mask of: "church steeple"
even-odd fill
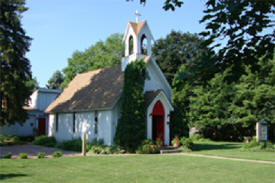
[[[153,41],[154,40],[148,25],[146,21],[137,22],[131,22],[129,21],[126,27],[123,38],[123,42],[125,46],[125,57],[123,57],[121,63],[122,67],[122,71],[124,71],[128,63],[137,59],[141,59],[151,55],[152,40]],[[141,16],[140,15],[137,11],[136,14],[137,16]],[[138,17],[137,20],[138,21]]]

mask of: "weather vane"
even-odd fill
[[[139,20],[139,16],[141,16],[141,15],[138,11],[137,9],[135,12],[136,18],[136,22],[140,21]]]

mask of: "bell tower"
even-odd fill
[[[148,25],[146,21],[145,20],[140,22],[138,22],[138,16],[141,16],[140,15],[136,10],[136,22],[133,22],[129,21],[127,25],[124,33],[123,40],[122,40],[125,46],[125,55],[122,59],[121,63],[122,71],[124,71],[128,63],[137,59],[142,59],[146,57],[151,55],[152,41],[155,41],[154,40]]]

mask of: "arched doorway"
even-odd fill
[[[154,106],[152,114],[152,139],[155,140],[159,139],[163,141],[164,143],[164,121],[165,111],[163,105],[159,99]]]

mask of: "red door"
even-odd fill
[[[41,135],[45,135],[46,133],[46,119],[44,118],[39,118],[38,121],[38,135],[40,136]]]
[[[164,144],[164,114],[165,114],[163,105],[162,104],[160,101],[156,101],[158,102],[154,105],[153,112],[153,126],[152,130],[153,134],[153,140],[155,140],[159,139],[163,141]]]

